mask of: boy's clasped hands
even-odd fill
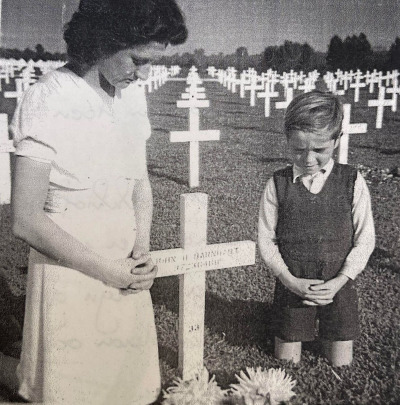
[[[288,275],[282,275],[279,278],[283,285],[295,294],[303,298],[302,304],[313,306],[320,306],[327,305],[333,302],[333,298],[341,288],[345,285],[349,278],[343,274],[339,274],[332,279],[327,281],[316,279],[310,279],[298,278],[290,274]]]

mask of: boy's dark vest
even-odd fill
[[[345,259],[353,246],[353,235],[352,206],[354,185],[358,172],[350,166],[335,163],[321,191],[317,194],[312,194],[302,183],[300,179],[293,184],[293,170],[291,166],[274,173],[274,178],[279,206],[276,234],[280,253],[291,271],[295,273],[296,277],[330,279],[340,270]]]

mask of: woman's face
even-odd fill
[[[122,50],[108,57],[101,59],[98,63],[98,69],[100,74],[113,86],[120,89],[126,88],[130,84],[138,79],[146,80],[149,74],[151,64],[163,55],[167,45],[157,42],[151,42],[144,45],[140,45]]]

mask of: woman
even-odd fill
[[[15,113],[11,127],[15,142],[17,156],[12,201],[14,234],[31,245],[28,276],[26,309],[21,360],[17,370],[20,383],[19,394],[29,401],[72,404],[149,404],[158,397],[160,386],[157,345],[152,305],[149,291],[157,271],[148,255],[152,209],[152,195],[146,167],[146,140],[150,134],[145,95],[137,80],[147,78],[151,63],[163,54],[168,44],[178,44],[185,41],[187,33],[182,14],[174,0],[83,0],[63,33],[70,61],[67,65],[45,76],[28,90]]]

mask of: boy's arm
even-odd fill
[[[273,178],[270,178],[267,183],[261,200],[258,225],[258,242],[261,255],[264,261],[276,277],[279,277],[281,273],[290,273],[279,251],[275,232],[278,220],[278,203],[275,186]]]
[[[354,280],[359,273],[364,269],[375,246],[375,232],[372,213],[370,194],[364,178],[358,172],[354,188],[354,194],[352,206],[352,212],[354,235],[353,247],[348,255],[342,268],[337,276],[333,279],[321,285],[310,288],[314,291],[319,291],[320,295],[314,296],[314,300],[320,305],[325,305],[331,302],[336,294],[346,283],[349,279]]]
[[[363,271],[375,247],[375,231],[372,212],[370,194],[366,183],[362,175],[358,172],[355,184],[352,208],[352,212],[354,235],[353,247],[346,259],[340,274],[342,274],[353,280]]]
[[[323,280],[297,278],[291,274],[281,255],[277,244],[276,233],[276,228],[278,220],[278,202],[276,190],[273,178],[268,180],[261,200],[258,225],[258,242],[261,255],[266,264],[277,278],[281,281],[284,286],[297,295],[305,299],[310,298],[309,294],[312,293],[309,286],[323,283]]]

